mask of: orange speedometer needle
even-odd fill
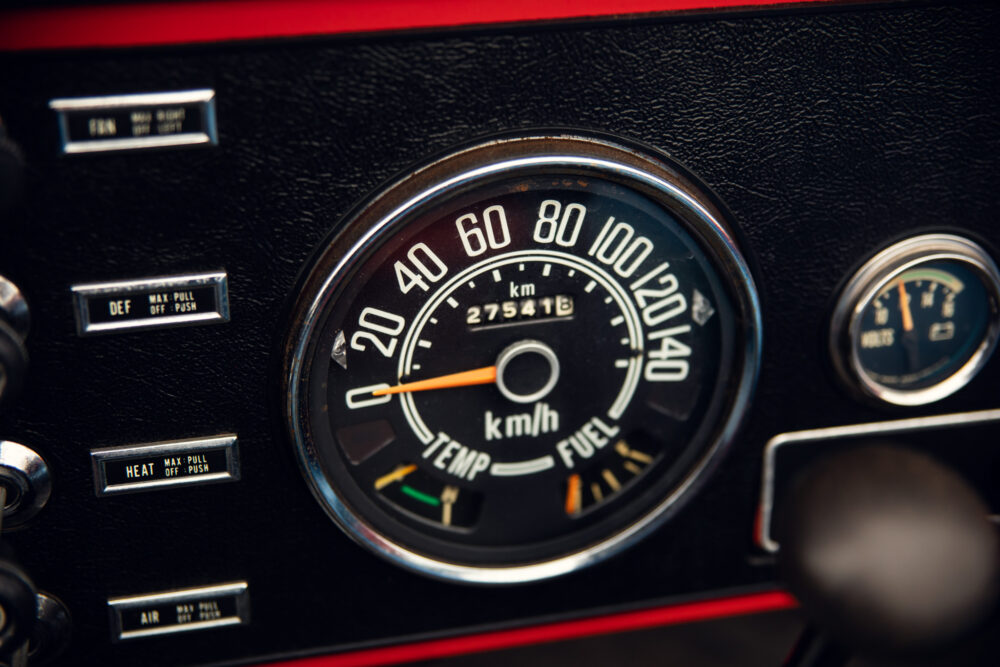
[[[913,330],[914,326],[912,315],[909,305],[908,298],[903,281],[901,280],[897,283],[904,332]]]
[[[399,393],[439,389],[495,383],[497,376],[497,366],[491,366],[481,368],[398,385],[373,391],[372,396],[380,396]]]

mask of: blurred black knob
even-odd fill
[[[64,653],[70,643],[71,633],[71,619],[68,611],[61,601],[52,595],[42,592],[37,595],[37,610],[35,627],[29,641],[28,662],[33,666],[51,664]]]
[[[20,149],[7,135],[0,120],[0,217],[13,205],[20,194],[23,186],[24,160],[23,155]]]
[[[1000,547],[996,527],[989,522],[987,507],[958,475],[920,453],[889,446],[869,446],[835,455],[816,464],[795,481],[777,519],[777,532],[781,546],[780,563],[788,586],[817,625],[847,647],[868,655],[901,656],[947,647],[978,627],[994,610],[1000,579]]]

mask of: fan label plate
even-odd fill
[[[54,99],[48,104],[58,115],[62,153],[67,154],[126,151],[144,149],[218,144],[215,110],[215,93],[211,88],[185,91]]]

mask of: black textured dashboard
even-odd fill
[[[31,307],[30,370],[22,397],[2,408],[0,437],[26,444],[44,456],[53,471],[53,494],[46,509],[8,540],[39,587],[62,598],[74,617],[74,638],[67,664],[168,664],[239,663],[656,603],[711,593],[772,587],[775,571],[752,541],[763,446],[775,434],[803,429],[995,408],[1000,362],[994,358],[968,387],[936,404],[911,409],[865,405],[838,386],[827,353],[828,319],[842,281],[866,258],[896,239],[923,231],[953,231],[977,239],[997,257],[1000,159],[1000,11],[986,2],[965,4],[820,7],[808,10],[718,14],[171,48],[0,54],[0,117],[27,157],[26,193],[3,222],[0,272],[21,287]],[[444,583],[399,570],[351,542],[314,502],[297,468],[282,420],[279,368],[287,315],[301,269],[343,215],[387,180],[455,146],[502,131],[567,127],[618,135],[664,151],[700,177],[730,210],[763,300],[764,347],[759,385],[743,430],[714,475],[677,517],[633,549],[592,568],[546,582],[493,588]],[[131,153],[61,156],[52,98],[195,89],[215,89],[219,146]],[[70,287],[76,284],[218,270],[228,273],[232,321],[204,326],[88,337],[77,336]],[[238,435],[242,478],[236,482],[96,498],[89,450],[225,433]],[[252,620],[249,625],[111,643],[107,599],[233,581],[248,581]]]

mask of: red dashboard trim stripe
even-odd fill
[[[145,4],[21,10],[0,13],[0,51],[150,46],[404,30],[712,9],[765,7],[835,1],[831,0],[574,0],[506,0],[497,4],[463,0],[223,0],[215,2],[153,2]],[[798,603],[787,593],[776,591],[681,604],[514,629],[272,663],[268,667],[361,667],[395,664],[619,632],[793,608]]]
[[[570,639],[757,613],[789,609],[797,606],[796,600],[784,591],[766,592],[673,605],[562,622],[428,641],[271,663],[265,667],[369,667],[440,658]]]
[[[600,0],[505,0],[498,2],[459,0],[219,0],[212,2],[185,1],[15,10],[0,13],[0,51],[147,46],[271,38],[311,36],[578,18],[627,15],[661,12],[816,3],[836,0]]]

